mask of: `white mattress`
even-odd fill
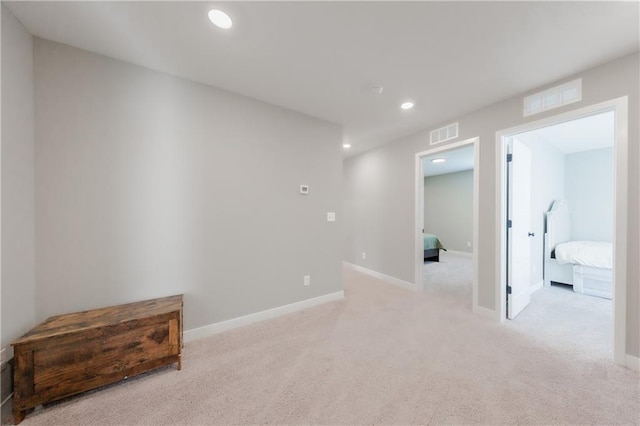
[[[568,263],[593,267],[597,268],[612,269],[612,244],[607,242],[579,241],[572,241],[559,244],[555,247],[555,256],[559,264],[564,264]]]

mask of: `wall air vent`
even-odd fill
[[[430,144],[432,145],[444,142],[458,137],[458,131],[459,123],[458,122],[430,131]]]
[[[523,104],[523,115],[524,117],[536,114],[566,105],[582,100],[582,79],[577,79],[566,83],[525,97]]]

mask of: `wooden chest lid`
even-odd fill
[[[165,297],[120,305],[54,316],[49,318],[10,344],[14,346],[52,337],[59,335],[85,331],[91,329],[112,325],[129,321],[151,317],[182,310],[183,294]]]

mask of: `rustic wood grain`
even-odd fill
[[[167,297],[103,308],[55,316],[49,318],[42,323],[35,327],[12,344],[21,344],[48,338],[70,332],[76,333],[88,329],[93,329],[105,326],[111,326],[117,323],[141,319],[145,319],[170,312],[177,311],[177,307],[182,305],[182,295],[176,295]]]
[[[178,319],[170,319],[169,322],[169,339],[170,353],[174,355],[180,356],[182,346],[180,342],[181,330]],[[179,370],[181,370],[181,358],[179,358],[177,368]]]
[[[29,407],[25,405],[21,402],[32,397],[34,393],[33,370],[33,351],[16,349],[14,352],[14,358],[16,367],[14,371],[14,394],[13,398],[14,410],[14,420],[16,424],[20,423],[24,418]]]
[[[13,343],[16,362],[14,374],[15,387],[14,402],[14,415],[16,424],[20,423],[28,411],[33,407],[140,374],[155,368],[174,363],[181,369],[183,295],[157,299],[51,317]]]

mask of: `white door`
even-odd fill
[[[507,237],[508,241],[507,278],[507,317],[512,320],[530,303],[531,269],[531,252],[530,239],[533,235],[531,228],[531,153],[528,147],[518,141],[514,138],[509,142],[508,149],[509,154],[508,159],[508,224]]]

